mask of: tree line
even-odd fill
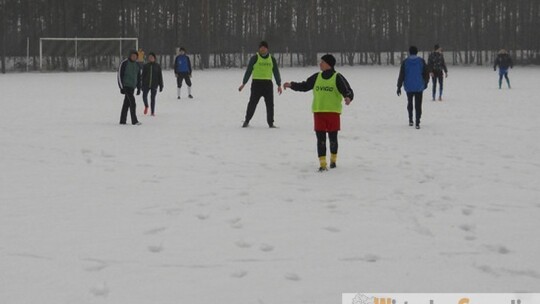
[[[30,42],[30,53],[34,60],[33,68],[37,68],[35,58],[39,54],[38,43],[40,37],[138,37],[140,45],[146,50],[162,54],[173,54],[176,47],[183,46],[195,55],[198,68],[234,66],[242,65],[246,56],[256,50],[258,42],[263,39],[269,41],[272,53],[288,54],[282,58],[282,65],[315,65],[319,53],[332,52],[338,54],[341,64],[397,64],[411,43],[428,52],[438,42],[447,52],[451,52],[451,62],[455,64],[484,64],[491,61],[495,52],[502,48],[508,49],[518,62],[540,64],[540,1],[536,0],[197,0],[91,0],[79,1],[57,0],[0,0],[1,10],[0,34],[2,69],[6,67],[6,58],[26,57],[27,37]]]

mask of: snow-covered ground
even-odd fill
[[[425,93],[423,128],[418,131],[408,127],[405,97],[394,96],[398,67],[356,67],[340,69],[355,89],[356,99],[343,113],[338,169],[322,174],[316,173],[317,161],[310,109],[311,93],[287,92],[276,98],[276,123],[280,129],[267,129],[262,99],[250,129],[240,129],[250,91],[238,92],[243,70],[210,70],[193,74],[195,100],[176,100],[174,75],[166,71],[166,89],[158,98],[156,118],[142,116],[142,99],[137,98],[141,126],[118,126],[121,101],[114,73],[28,74],[0,75],[0,298],[2,303],[237,303],[340,303],[342,292],[493,292],[540,291],[540,135],[539,68],[515,68],[510,75],[515,89],[497,90],[498,75],[488,68],[452,68],[446,83],[446,102],[431,102]],[[282,69],[284,80],[304,80],[317,69]]]

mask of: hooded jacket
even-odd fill
[[[435,52],[431,53],[428,59],[428,63],[429,71],[435,73],[443,71],[446,73],[448,73],[447,67],[445,61],[444,56],[442,53],[438,52]]]
[[[513,68],[513,62],[509,54],[507,53],[500,53],[497,57],[494,63],[494,69],[496,69],[498,65],[500,69],[503,70],[508,70],[509,68]]]
[[[429,80],[429,71],[424,59],[415,55],[411,55],[402,63],[399,76],[397,85],[399,89],[404,86],[406,92],[413,93],[419,92],[423,92],[427,87]]]

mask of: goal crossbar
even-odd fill
[[[69,38],[47,37],[42,37],[39,44],[40,60],[40,70],[43,71],[43,41],[74,41],[75,51],[74,55],[76,59],[78,56],[78,42],[81,41],[119,41],[119,54],[120,58],[123,56],[122,51],[122,41],[135,41],[136,49],[138,49],[138,38],[127,38],[123,37],[113,38],[93,38],[79,37]],[[77,64],[75,64],[75,71],[77,71]]]

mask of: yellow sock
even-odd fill
[[[331,163],[336,163],[337,159],[337,154],[331,154]]]
[[[319,156],[320,166],[322,168],[327,168],[327,165],[326,156],[321,156],[320,158]]]

